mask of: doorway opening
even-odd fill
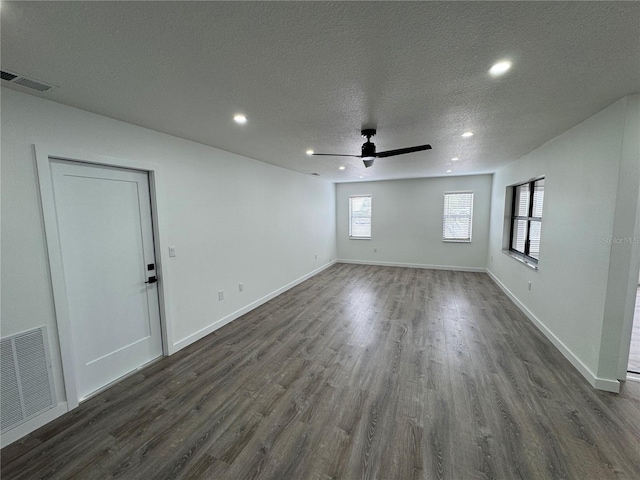
[[[627,370],[629,374],[640,376],[640,284],[637,290],[632,332]]]

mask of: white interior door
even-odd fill
[[[57,220],[68,307],[78,399],[82,399],[126,374],[162,355],[162,347],[157,283],[145,283],[156,276],[148,174],[144,172],[58,160],[52,160],[51,167]]]

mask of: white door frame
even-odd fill
[[[68,410],[78,407],[78,398],[69,312],[64,276],[51,169],[51,159],[56,159],[89,164],[125,168],[147,172],[149,177],[154,242],[156,249],[156,271],[159,277],[158,288],[163,355],[167,356],[174,353],[172,347],[173,343],[171,324],[169,317],[170,308],[165,294],[169,289],[170,279],[164,276],[163,263],[168,260],[168,252],[162,240],[167,237],[162,216],[162,200],[168,197],[164,195],[162,170],[159,165],[151,162],[102,156],[67,148],[52,148],[39,144],[34,146],[40,194],[42,206],[50,273],[62,366],[65,391]]]
[[[640,319],[635,319],[635,309],[638,285],[640,285],[640,244],[637,239],[640,239],[640,191],[639,191],[637,203],[634,233],[633,240],[631,247],[631,265],[629,275],[622,330],[622,337],[620,345],[620,353],[617,378],[620,380],[626,380],[630,378],[627,372],[628,364],[630,353],[630,347],[633,331],[634,321],[640,321]]]

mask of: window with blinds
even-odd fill
[[[474,192],[444,192],[444,198],[443,221],[443,241],[462,242],[471,242],[472,230],[473,202],[474,196]]]
[[[371,218],[372,208],[371,210],[372,199],[371,195],[349,196],[349,238],[356,239],[371,239]]]
[[[542,216],[544,196],[544,177],[529,182],[513,186],[513,199],[511,219],[510,246],[509,250],[514,253],[523,256],[529,261],[537,264],[539,258]]]

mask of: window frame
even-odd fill
[[[530,236],[531,230],[530,226],[532,222],[539,222],[541,232],[542,219],[542,215],[538,217],[534,217],[533,215],[535,188],[535,183],[541,180],[545,180],[545,176],[540,176],[525,182],[515,184],[510,186],[512,195],[511,204],[508,252],[512,255],[517,257],[528,263],[532,264],[537,268],[539,259],[535,258],[530,255],[530,245],[531,241]],[[514,230],[514,226],[517,220],[522,221],[526,221],[526,228],[524,252],[522,252],[513,248]],[[527,216],[517,215],[516,204],[518,197],[516,194],[518,187],[528,186],[528,209]],[[543,196],[542,207],[544,210],[544,198]]]
[[[372,194],[360,194],[358,195],[350,195],[349,198],[348,212],[349,232],[348,232],[350,240],[371,240],[372,236]],[[352,235],[352,229],[353,225],[352,220],[352,199],[357,198],[362,198],[367,197],[370,199],[369,204],[369,219],[370,223],[369,228],[369,236],[356,236]]]
[[[443,225],[442,240],[443,242],[460,243],[472,243],[473,225],[473,212],[474,202],[475,196],[474,191],[464,190],[466,191],[449,191],[443,192],[443,212],[442,219]],[[469,193],[471,196],[471,210],[469,216],[470,223],[469,228],[469,238],[446,238],[444,235],[444,225],[447,218],[452,215],[447,215],[445,210],[446,206],[446,199],[447,195],[468,195]]]

